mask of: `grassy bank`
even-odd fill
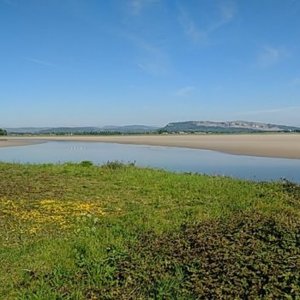
[[[86,164],[39,165],[0,164],[0,299],[170,299],[245,298],[254,299],[258,297],[292,299],[300,296],[300,187],[289,183],[257,183],[221,177],[202,176],[193,174],[176,174],[158,170],[144,169],[113,163],[100,167]]]

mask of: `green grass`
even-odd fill
[[[300,187],[289,182],[267,183],[252,182],[222,177],[215,177],[192,174],[179,174],[158,170],[139,168],[114,162],[101,167],[94,166],[87,161],[80,164],[40,165],[0,164],[0,299],[224,299],[254,299],[261,298],[300,299]]]

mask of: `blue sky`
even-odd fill
[[[295,125],[300,126],[300,1],[296,0],[109,0],[0,0],[0,127],[35,126],[92,126],[135,124],[162,125],[173,121],[196,120],[250,120]]]

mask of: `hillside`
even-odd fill
[[[12,128],[5,128],[8,134],[38,134],[36,135],[51,134],[61,135],[66,134],[77,134],[81,135],[88,134],[94,135],[113,134],[123,134],[164,133],[182,133],[180,132],[189,133],[199,132],[212,133],[238,133],[261,132],[300,132],[300,128],[291,126],[245,121],[226,121],[222,122],[204,121],[186,121],[184,122],[172,122],[161,128],[153,126],[139,125],[113,126],[93,127],[94,126],[74,127],[52,127],[40,128],[36,127]]]
[[[37,128],[33,127],[27,128],[8,128],[6,129],[9,134],[37,134],[41,135],[46,134],[90,134],[119,133],[123,134],[138,133],[144,133],[157,131],[158,127],[149,126],[141,125],[128,125],[126,126],[114,126],[94,127],[90,126],[78,127],[57,127]]]
[[[184,122],[176,122],[170,123],[161,129],[161,131],[166,132],[213,132],[217,133],[230,132],[288,132],[300,131],[300,127],[295,127],[289,126],[272,124],[255,122],[243,121],[226,121],[222,122],[202,121],[188,121]]]

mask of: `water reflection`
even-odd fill
[[[29,163],[60,163],[69,161],[78,162],[85,160],[89,160],[98,164],[102,164],[108,161],[112,161],[117,160],[125,162],[134,162],[138,165],[165,169],[174,171],[195,172],[217,175],[223,175],[254,180],[277,180],[283,178],[300,183],[300,160],[243,156],[226,154],[213,151],[182,148],[161,147],[153,146],[127,145],[109,143],[65,142],[48,142],[46,143],[27,146],[3,148],[0,149],[0,160],[8,162]]]

